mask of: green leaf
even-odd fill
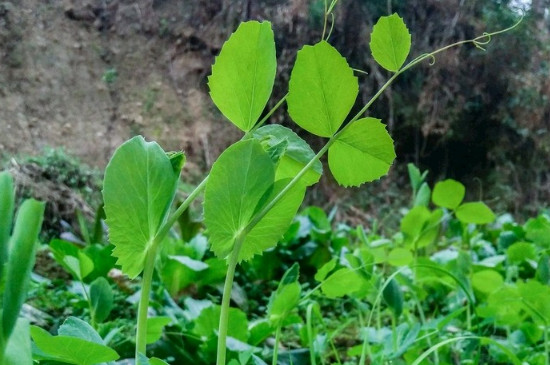
[[[531,218],[525,223],[524,228],[526,232],[526,238],[534,242],[538,246],[546,248],[550,247],[550,222],[545,216],[541,215],[536,218]]]
[[[482,270],[477,272],[472,275],[472,285],[474,289],[484,294],[489,294],[500,288],[505,283],[502,277],[497,271],[491,270]]]
[[[26,319],[19,318],[17,321],[15,328],[6,345],[4,357],[3,365],[33,365],[30,336],[29,323]]]
[[[509,247],[506,251],[506,255],[510,263],[517,264],[527,260],[536,260],[536,252],[535,248],[533,244],[529,242],[516,242]]]
[[[331,275],[324,281],[322,282],[321,287],[322,292],[329,298],[336,298],[352,294],[360,289],[362,284],[362,278],[356,271],[348,268],[343,268],[338,270]]]
[[[166,326],[172,322],[171,317],[148,317],[147,320],[147,329],[146,340],[147,344],[151,344],[157,341],[161,338],[163,329]]]
[[[111,287],[106,279],[102,277],[98,277],[90,286],[90,299],[92,304],[92,308],[94,312],[94,317],[96,322],[100,323],[107,319],[110,313],[113,308],[114,299],[113,294]]]
[[[322,41],[313,46],[305,46],[298,52],[296,61],[292,70],[289,85],[289,92],[287,97],[288,111],[290,116],[299,126],[313,134],[324,137],[330,137],[336,133],[353,106],[358,93],[358,82],[347,62],[334,47],[325,41]]]
[[[404,235],[405,240],[412,245],[418,239],[425,228],[430,218],[431,214],[428,208],[424,206],[417,206],[412,209],[405,215],[401,221],[400,228],[401,231]]]
[[[481,202],[472,202],[470,203],[465,203],[461,205],[457,208],[455,212],[457,217],[461,222],[469,224],[485,224],[493,222],[495,219],[495,215],[489,207],[485,203]]]
[[[204,207],[205,223],[209,231],[212,251],[220,258],[224,258],[232,251],[236,239],[249,224],[254,216],[258,212],[280,192],[288,184],[289,179],[281,180],[273,183],[275,168],[268,154],[263,149],[258,141],[253,139],[236,143],[225,151],[214,164],[206,187]],[[306,188],[300,184],[296,184],[247,234],[242,245],[238,261],[247,260],[269,248],[274,246],[286,231],[302,201]]]
[[[275,246],[278,241],[282,239],[284,234],[292,222],[304,198],[305,192],[305,186],[300,184],[296,184],[277,202],[258,224],[256,224],[248,234],[243,244],[240,255],[240,260],[250,260],[255,254],[260,254],[266,250]],[[291,179],[284,179],[275,182],[271,191],[265,200],[266,203],[272,201],[274,197],[280,193],[289,183]]]
[[[224,44],[220,53],[217,57],[212,68],[212,74],[208,79],[211,97],[214,103],[225,116],[240,129],[247,132],[255,125],[266,105],[272,91],[277,68],[274,35],[269,22],[248,21],[240,24],[238,28]]]
[[[7,260],[8,252],[9,239],[12,226],[14,207],[15,192],[14,192],[12,175],[7,172],[1,172],[0,175],[0,280],[2,277],[3,272],[2,267]]]
[[[387,173],[396,156],[395,153],[392,139],[379,119],[371,118],[363,118],[346,127],[329,149],[329,154],[328,159],[330,170],[339,184],[345,186],[358,186],[366,182],[372,181],[381,177]]]
[[[281,324],[288,315],[297,307],[301,292],[301,287],[298,282],[299,272],[299,266],[296,262],[291,268],[286,271],[278,286],[277,290],[272,293],[268,305],[267,311],[269,320],[277,326]]]
[[[18,317],[20,310],[27,295],[27,288],[31,271],[34,265],[35,259],[36,242],[37,242],[43,219],[45,204],[32,199],[28,199],[23,202],[18,211],[12,236],[10,240],[6,274],[5,289],[3,296],[2,324],[0,327],[3,332],[3,338],[9,338]]]
[[[382,16],[374,26],[371,35],[370,46],[372,55],[378,64],[389,71],[396,72],[402,67],[409,53],[411,45],[411,36],[402,18],[395,13],[389,16]]]
[[[542,254],[539,259],[537,266],[536,275],[537,280],[542,283],[545,284],[550,284],[550,260],[548,255],[546,254]]]
[[[290,129],[276,124],[264,126],[254,131],[254,137],[261,141],[266,140],[269,146],[273,146],[284,140],[288,141],[288,145],[278,164],[275,175],[276,180],[293,177],[308,163],[314,158],[315,154],[311,148],[306,142]],[[302,178],[303,183],[308,186],[315,184],[319,180],[322,173],[322,164],[318,159]]]
[[[232,251],[236,238],[248,224],[256,211],[261,199],[272,186],[274,180],[275,168],[269,156],[263,149],[257,140],[251,139],[235,143],[224,151],[212,167],[205,191],[204,210],[205,223],[210,235],[211,248],[218,257],[224,258]]]
[[[419,206],[420,205],[424,206],[428,206],[430,200],[431,192],[431,191],[427,183],[423,182],[425,183],[422,183],[418,191],[415,195],[414,198],[413,207]]]
[[[413,261],[413,256],[410,250],[409,250],[405,248],[393,248],[395,249],[391,250],[388,256],[387,260],[390,265],[395,266],[405,266],[409,264]]]
[[[31,336],[38,348],[52,359],[63,362],[76,365],[90,365],[117,360],[119,356],[114,350],[106,346],[93,342],[74,337],[59,335],[61,336],[52,336],[47,331],[35,326],[31,326]]]
[[[77,338],[98,344],[103,345],[105,344],[99,334],[86,322],[78,318],[74,317],[68,317],[64,322],[59,328],[58,333],[60,336],[64,336]]]
[[[281,286],[272,296],[268,306],[268,317],[271,322],[275,324],[280,323],[297,307],[300,298],[301,290],[299,283],[293,281],[293,283]]]
[[[145,257],[161,225],[165,220],[174,197],[179,177],[179,171],[175,172],[170,159],[158,144],[154,142],[147,142],[140,136],[136,136],[123,144],[116,150],[105,171],[103,194],[110,240],[115,246],[112,255],[118,258],[117,263],[122,266],[123,272],[133,279],[143,270]]]
[[[202,310],[199,316],[195,321],[195,325],[192,332],[206,339],[214,337],[218,331],[221,307],[217,305],[213,305]],[[241,341],[247,341],[249,336],[248,327],[248,322],[245,313],[236,308],[229,308],[229,312],[228,331],[227,335]]]
[[[397,281],[393,277],[385,287],[382,294],[385,302],[393,311],[395,316],[399,317],[403,310],[403,301],[404,303],[402,291]]]
[[[447,180],[439,182],[435,185],[433,193],[432,198],[433,203],[441,207],[447,208],[453,210],[457,208],[463,200],[465,193],[465,189],[464,185],[459,182],[452,179],[447,179]]]
[[[323,281],[327,276],[336,266],[337,262],[337,258],[333,258],[322,266],[316,273],[314,277],[315,281]]]

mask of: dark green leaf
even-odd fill
[[[382,294],[385,302],[393,311],[395,316],[399,317],[403,310],[403,296],[402,291],[399,285],[393,277],[388,284],[384,289]]]
[[[0,280],[2,277],[2,267],[7,260],[9,240],[10,234],[12,227],[15,194],[13,186],[13,180],[11,175],[7,172],[1,172],[0,175]]]
[[[269,22],[248,21],[240,24],[238,28],[225,43],[212,68],[212,75],[207,79],[212,99],[221,112],[233,123],[243,131],[249,131],[256,123],[266,105],[272,90],[276,73],[276,52],[273,32]]]

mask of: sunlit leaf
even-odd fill
[[[171,318],[167,317],[148,317],[147,320],[147,329],[146,340],[147,344],[151,344],[157,341],[161,338],[164,327],[171,323]]]
[[[453,210],[457,208],[463,200],[465,193],[465,189],[464,185],[459,182],[452,179],[447,179],[447,180],[436,183],[432,196],[433,203],[441,207],[447,208]]]
[[[342,268],[335,272],[322,282],[321,287],[322,292],[329,298],[336,298],[352,294],[360,289],[361,289],[362,278],[356,271],[348,268]]]
[[[411,36],[402,18],[395,13],[389,16],[382,16],[375,25],[371,34],[370,46],[372,54],[377,63],[387,70],[394,72],[398,71],[404,63],[409,53],[411,45]]]
[[[220,53],[217,57],[212,68],[212,75],[207,79],[212,99],[221,112],[233,123],[243,131],[249,131],[257,121],[266,105],[272,90],[276,73],[276,52],[273,32],[271,28],[271,23],[267,22],[248,21],[241,23],[239,27],[224,44]]]
[[[358,93],[358,82],[347,62],[334,47],[325,41],[321,41],[313,46],[305,46],[298,52],[296,61],[292,70],[289,85],[289,90],[287,101],[289,114],[296,124],[313,134],[325,137],[329,137],[336,133],[353,106]]]
[[[455,212],[458,219],[464,223],[481,224],[485,224],[493,222],[495,219],[495,215],[489,207],[485,203],[481,202],[471,202],[469,203],[465,203],[461,205],[457,208]]]
[[[122,266],[122,271],[131,278],[135,278],[143,269],[145,257],[161,225],[165,219],[175,194],[179,172],[174,170],[170,159],[158,144],[154,142],[146,142],[141,136],[137,136],[124,143],[116,150],[105,171],[103,194],[110,240],[115,246],[112,255],[118,258],[117,263]]]
[[[472,275],[472,285],[474,289],[484,294],[489,294],[500,288],[504,283],[502,276],[497,271],[493,270],[482,270],[477,272]]]
[[[345,129],[337,138],[333,145],[329,149],[329,166],[332,173],[339,184],[345,186],[358,186],[366,182],[372,181],[381,177],[387,173],[396,156],[394,150],[393,141],[386,129],[379,119],[371,118],[364,118],[356,121]]]

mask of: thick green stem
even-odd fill
[[[135,357],[137,362],[139,353],[146,355],[146,345],[147,323],[147,318],[153,275],[157,249],[156,239],[155,241],[149,250],[146,257],[144,270],[142,280],[142,284],[140,298],[138,308],[137,328],[136,337],[136,346]]]
[[[275,338],[275,343],[273,351],[272,364],[273,365],[277,365],[278,355],[278,351],[280,342],[281,328],[282,327],[280,324],[277,326]]]
[[[236,240],[234,248],[229,258],[227,272],[223,292],[220,317],[218,334],[217,357],[216,365],[225,365],[226,357],[226,344],[228,325],[229,313],[231,294],[234,278],[235,271],[237,265],[241,247],[244,240],[245,235],[239,235]]]

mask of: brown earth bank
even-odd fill
[[[225,0],[203,1],[147,0],[14,0],[0,3],[0,155],[37,154],[46,146],[62,147],[86,163],[103,168],[116,147],[136,133],[157,141],[167,150],[184,150],[188,156],[187,175],[192,183],[205,173],[222,150],[239,137],[239,132],[221,116],[209,99],[206,81],[212,64],[224,41],[242,20],[253,19],[272,20],[278,47],[279,70],[271,106],[286,92],[289,72],[297,50],[304,44],[316,42],[321,36],[323,1],[293,0]],[[405,162],[413,161],[432,171],[431,178],[453,177],[478,187],[477,177],[483,178],[487,198],[507,209],[521,210],[527,204],[531,210],[537,210],[550,195],[547,130],[550,126],[548,68],[548,23],[547,0],[535,0],[524,26],[516,35],[504,36],[484,54],[466,46],[438,57],[435,66],[426,65],[397,83],[390,92],[383,95],[374,112],[386,121],[396,140],[399,174],[391,180],[375,184],[376,191],[386,191],[391,183],[406,190]],[[369,76],[359,76],[362,85],[357,107],[368,99],[388,78],[371,59],[367,47],[370,30],[378,16],[397,11],[404,16],[413,36],[413,55],[480,34],[484,31],[510,25],[513,21],[512,12],[498,7],[507,2],[487,1],[472,6],[461,1],[395,1],[373,5],[366,1],[344,0],[337,5],[332,41],[354,66],[369,71]],[[338,190],[329,176],[311,196],[328,207],[341,201],[334,192]],[[346,194],[351,206],[362,206],[364,201],[355,190]],[[282,110],[272,117],[273,121],[292,125]],[[383,202],[409,198],[396,192],[379,199]],[[308,138],[315,149],[322,141]]]

